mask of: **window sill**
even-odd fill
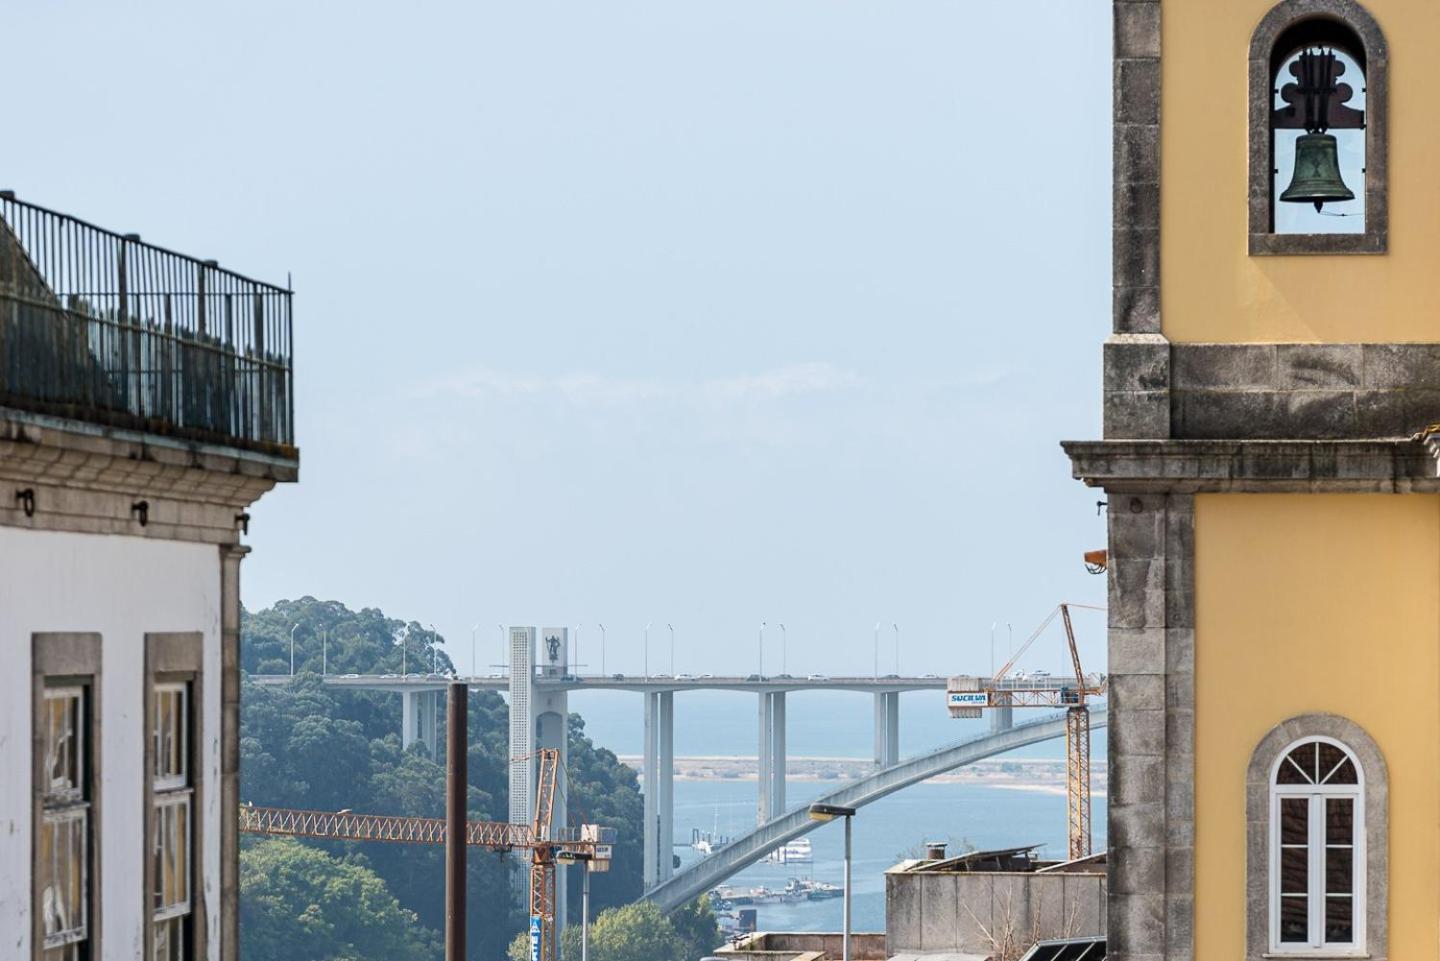
[[[1361,234],[1295,234],[1249,233],[1249,252],[1250,256],[1285,255],[1386,254],[1388,245],[1387,233],[1382,232],[1369,232]]]
[[[1270,952],[1260,955],[1264,959],[1276,959],[1280,961],[1287,959],[1307,959],[1307,961],[1316,961],[1316,959],[1348,959],[1352,961],[1356,959],[1367,959],[1372,956],[1366,952],[1327,950],[1320,950],[1284,952]]]

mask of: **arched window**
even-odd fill
[[[1250,54],[1250,253],[1377,253],[1385,251],[1387,233],[1385,97],[1388,60],[1384,39],[1374,19],[1354,0],[1284,0],[1269,12],[1253,34]]]
[[[1274,727],[1253,750],[1246,777],[1247,961],[1283,956],[1384,958],[1388,956],[1388,774],[1381,750],[1363,728],[1346,718],[1331,714],[1308,714],[1290,718]]]
[[[1275,760],[1271,781],[1270,876],[1271,953],[1362,952],[1365,946],[1365,822],[1363,772],[1353,753],[1342,743],[1329,737],[1309,737],[1291,745]]]

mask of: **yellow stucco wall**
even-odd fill
[[[1440,801],[1440,650],[1440,495],[1246,495],[1197,495],[1195,545],[1196,631],[1196,818],[1195,957],[1201,961],[1232,961],[1245,955],[1245,775],[1252,749],[1275,724],[1298,713],[1341,713],[1368,730],[1386,757],[1390,780],[1390,958],[1436,958],[1440,897],[1440,830],[1436,830]]]
[[[1440,341],[1440,273],[1435,260],[1440,247],[1440,116],[1433,104],[1435,51],[1440,50],[1440,4],[1429,0],[1367,0],[1366,5],[1386,35],[1390,49],[1390,253],[1383,255],[1328,257],[1247,255],[1247,150],[1248,50],[1251,33],[1273,0],[1165,0],[1162,19],[1162,325],[1170,340],[1186,342],[1356,342]]]

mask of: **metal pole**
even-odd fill
[[[670,674],[672,678],[675,676],[674,653],[674,646],[675,632],[672,624],[667,623],[667,627],[670,635]]]
[[[322,676],[328,675],[328,629],[322,632]]]
[[[467,700],[468,686],[460,681],[448,686],[448,718],[446,808],[446,872],[445,961],[466,961],[466,814],[468,737]]]
[[[898,624],[891,624],[894,629],[895,645],[895,672],[897,676],[900,674],[900,634]]]
[[[298,623],[292,626],[290,633],[290,674],[293,678],[294,673],[295,651],[295,632],[300,625]]]
[[[759,672],[758,676],[763,679],[764,675],[763,666],[763,650],[764,634],[766,622],[762,621],[759,630]]]
[[[845,816],[845,848],[843,884],[844,890],[843,915],[842,927],[843,931],[843,940],[842,957],[843,961],[850,961],[851,957],[851,872],[852,850],[852,816]]]
[[[509,650],[505,634],[504,626],[501,624],[497,624],[497,628],[500,633],[502,641],[502,657],[499,665],[505,673],[509,674]]]
[[[590,900],[590,864],[587,860],[584,865],[584,870],[582,884],[582,921],[581,944],[581,961],[588,961],[588,921],[590,910],[589,904]]]
[[[600,669],[601,667],[600,673],[602,677],[605,676],[605,659],[606,637],[606,630],[604,624],[598,624],[602,637],[602,651]]]
[[[651,625],[648,621],[644,630],[644,676],[648,679],[650,676],[648,668],[648,636]]]
[[[438,674],[438,634],[433,624],[429,626],[432,637],[432,674]]]
[[[780,622],[779,627],[782,633],[782,669],[781,674],[784,675],[787,670],[787,661],[788,633],[784,624]]]
[[[478,676],[477,645],[477,637],[479,625],[478,622],[472,626],[472,653],[471,672],[472,676]]]

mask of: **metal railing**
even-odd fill
[[[120,235],[69,216],[17,200],[10,192],[0,192],[0,406],[200,441],[294,455],[291,292],[222,269],[213,261],[202,261],[142,242],[137,235]]]

